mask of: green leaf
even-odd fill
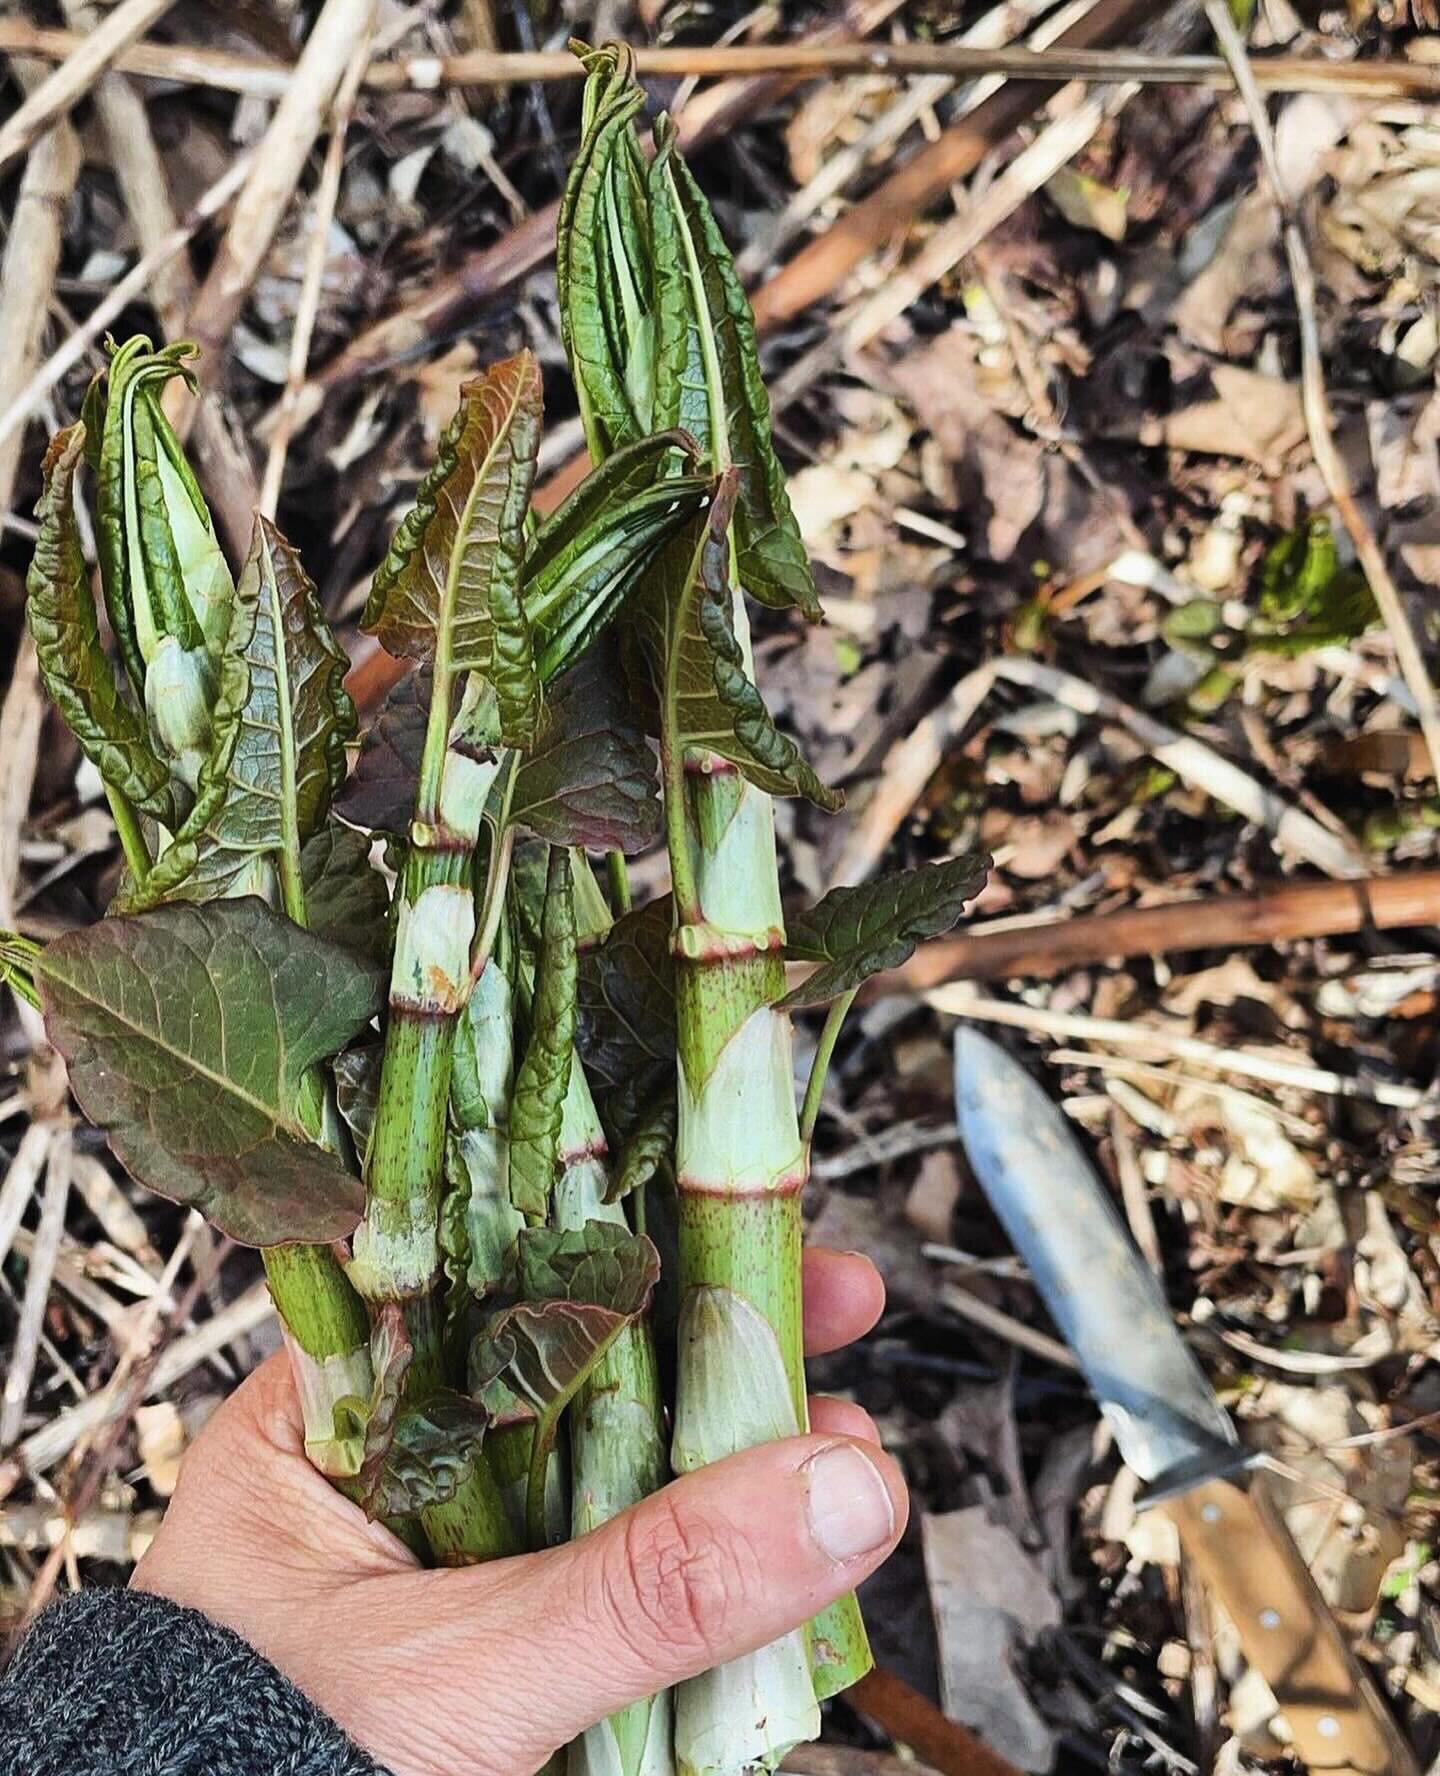
[[[42,463],[43,491],[36,510],[40,530],[27,580],[27,620],[48,692],[84,752],[104,778],[138,808],[171,827],[179,818],[168,768],[156,755],[142,718],[122,696],[99,637],[98,622],[75,515],[74,478],[84,444],[85,428],[77,424],[55,436]]]
[[[199,795],[213,811],[203,829],[194,835],[195,862],[178,891],[187,899],[218,899],[253,878],[254,859],[284,851],[299,859],[303,842],[319,830],[346,769],[345,742],[355,731],[355,707],[342,686],[348,662],[331,633],[316,591],[293,549],[268,520],[260,516],[232,605],[232,634],[213,731],[220,744],[202,775]],[[232,738],[228,717],[238,702],[239,713]]]
[[[187,651],[202,647],[214,659],[227,633],[233,584],[201,492],[159,401],[164,385],[177,375],[194,384],[185,360],[195,354],[195,345],[183,342],[155,351],[147,338],[137,336],[113,351],[107,377],[98,455],[96,538],[107,609],[128,670],[138,694],[160,637],[172,637]],[[100,390],[95,389],[86,404],[87,419],[101,416]]]
[[[510,1113],[510,1194],[512,1202],[530,1221],[545,1218],[554,1181],[563,1108],[573,1057],[576,1017],[577,956],[570,860],[566,849],[555,846],[550,853],[542,925],[542,938],[532,1002],[529,1041],[516,1074]]]
[[[655,839],[660,827],[656,758],[635,721],[622,672],[611,648],[590,648],[558,683],[550,703],[550,719],[537,751],[523,761],[516,775],[509,819],[555,845],[639,853]]]
[[[618,613],[667,542],[709,498],[710,481],[683,470],[694,465],[695,444],[686,433],[673,431],[647,438],[616,452],[583,480],[571,495],[539,526],[531,542],[525,568],[525,604],[536,634],[541,674],[547,684],[577,658]]]
[[[459,411],[442,438],[436,464],[418,489],[415,507],[402,522],[373,581],[362,622],[390,652],[422,659],[434,657],[446,671],[476,670],[490,678],[498,698],[506,744],[529,745],[541,719],[540,683],[528,618],[519,593],[527,511],[539,439],[542,399],[539,367],[531,353],[523,351],[463,386]]]
[[[797,606],[813,621],[822,615],[809,562],[789,500],[784,472],[774,449],[768,397],[760,367],[753,313],[709,204],[675,146],[674,126],[664,117],[656,125],[657,152],[648,173],[656,310],[656,426],[683,426],[698,439],[703,451],[718,468],[734,466],[740,479],[734,530],[739,584],[762,604],[781,609]]]
[[[245,819],[256,822],[251,836],[272,835],[278,830],[278,810],[273,798],[245,793],[244,778],[232,780],[231,765],[243,740],[264,758],[264,732],[246,729],[246,714],[251,692],[251,653],[261,616],[260,587],[257,579],[238,587],[230,609],[230,628],[220,666],[219,689],[210,719],[210,750],[196,778],[194,803],[142,885],[132,883],[116,898],[115,911],[139,912],[176,897],[183,886],[191,898],[210,899],[269,888],[268,847],[246,846]],[[206,870],[194,885],[188,884],[204,855]],[[234,816],[226,815],[232,793],[237,797]],[[245,773],[260,766],[253,758]]]
[[[596,51],[571,43],[587,69],[582,139],[562,197],[557,227],[557,282],[562,335],[579,396],[592,452],[598,460],[649,432],[653,389],[653,319],[650,313],[648,231],[643,161],[634,132],[634,120],[644,104],[644,92],[634,81],[632,51],[621,45]]]
[[[305,841],[300,858],[309,928],[373,965],[388,969],[393,943],[389,895],[384,878],[369,864],[370,838],[332,820]]]
[[[1245,654],[1269,655],[1296,658],[1316,649],[1348,644],[1379,622],[1379,611],[1364,573],[1355,567],[1336,571],[1323,587],[1309,595],[1303,619],[1278,628],[1261,622],[1253,623],[1245,636]]]
[[[823,785],[793,742],[778,731],[746,669],[745,656],[734,630],[734,595],[730,582],[728,529],[738,486],[733,470],[720,478],[711,508],[676,536],[657,564],[639,608],[642,637],[664,705],[664,719],[670,745],[715,753],[733,763],[751,783],[772,796],[802,795],[829,812],[843,806],[843,796]]]
[[[590,1221],[579,1231],[562,1232],[548,1228],[526,1228],[517,1237],[501,1291],[519,1299],[495,1315],[481,1335],[483,1354],[475,1368],[481,1374],[502,1375],[515,1392],[544,1417],[573,1396],[625,1327],[646,1309],[659,1274],[659,1257],[650,1241],[614,1224]]]
[[[220,1229],[243,1243],[329,1242],[349,1235],[363,1209],[363,1189],[336,1157],[308,1139],[300,1112],[304,1074],[364,1028],[379,1007],[380,979],[347,952],[293,925],[255,898],[197,906],[171,905],[139,917],[115,917],[62,937],[45,950],[39,969],[48,1035],[69,1063],[72,1088],[87,1117],[108,1133],[118,1157],[139,1183],[200,1210]]]
[[[579,1041],[587,1076],[607,1131],[619,1149],[636,1128],[646,1109],[675,1080],[676,1054],[673,964],[671,951],[672,907],[668,896],[620,917],[602,944],[586,949],[580,957],[578,988]]]
[[[606,1202],[617,1202],[645,1185],[672,1163],[678,1124],[678,1104],[673,1084],[666,1084],[643,1108],[621,1150],[606,1197]]]
[[[1259,569],[1261,615],[1270,622],[1287,622],[1306,612],[1337,572],[1338,560],[1331,524],[1325,517],[1316,517],[1284,534],[1266,550]]]
[[[875,973],[904,964],[920,941],[949,932],[984,886],[989,859],[968,854],[850,887],[837,888],[790,924],[786,953],[790,959],[820,963],[815,973],[778,1003],[791,1010],[823,1004],[854,988]]]
[[[335,809],[346,821],[369,830],[407,835],[414,810],[428,717],[432,681],[428,669],[421,668],[407,674],[390,693],[377,716],[364,733],[352,773],[335,800]]]

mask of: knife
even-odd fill
[[[1124,1460],[1175,1524],[1187,1557],[1232,1621],[1247,1659],[1267,1681],[1289,1724],[1295,1749],[1312,1771],[1332,1776],[1418,1776],[1418,1766],[1371,1680],[1351,1652],[1268,1492],[1267,1478],[1239,1446],[1236,1432],[1175,1325],[1164,1295],[1065,1117],[1038,1083],[995,1042],[962,1024],[955,1040],[955,1091],[960,1135],[973,1169],[1110,1423]]]

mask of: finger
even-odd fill
[[[780,1638],[851,1589],[883,1560],[902,1533],[909,1505],[897,1465],[873,1444],[829,1435],[811,1435],[753,1448],[684,1477],[576,1543],[492,1566],[432,1575],[425,1597],[431,1657],[440,1646],[473,1675],[470,1698],[477,1719],[506,1722],[508,1762],[539,1762],[555,1747],[615,1710]]]
[[[867,1411],[853,1402],[833,1396],[820,1394],[809,1396],[810,1429],[814,1433],[847,1437],[879,1445],[881,1440],[877,1427]]]
[[[863,1336],[879,1319],[885,1305],[885,1286],[876,1267],[863,1254],[811,1247],[804,1252],[803,1287],[804,1342],[807,1355],[820,1355],[840,1348]]]

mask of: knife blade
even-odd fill
[[[1185,1553],[1232,1620],[1246,1657],[1265,1677],[1285,1714],[1297,1751],[1312,1770],[1336,1776],[1418,1776],[1418,1766],[1365,1671],[1356,1661],[1268,1493],[1266,1477],[1248,1468],[1234,1429],[1179,1332],[1162,1291],[1067,1120],[1041,1086],[1004,1049],[969,1026],[960,1025],[955,1039],[955,1097],[961,1138],[972,1168],[1094,1392],[1128,1466],[1148,1483],[1177,1527]]]

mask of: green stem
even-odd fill
[[[152,860],[139,817],[134,807],[122,790],[106,780],[104,786],[119,840],[128,866],[137,886],[144,884],[152,866]]]
[[[609,886],[611,910],[614,917],[618,918],[631,910],[633,899],[626,858],[621,851],[609,851],[606,856],[607,881]]]
[[[445,1566],[465,1566],[517,1554],[523,1550],[512,1525],[497,1481],[483,1450],[452,1500],[424,1511],[421,1519],[426,1537],[438,1563]]]
[[[685,825],[685,774],[683,753],[680,747],[669,742],[662,736],[660,751],[667,850],[669,855],[673,898],[678,923],[689,924],[701,923],[700,903],[688,836]]]
[[[530,1451],[526,1488],[526,1537],[530,1552],[542,1551],[548,1544],[546,1520],[546,1484],[550,1459],[554,1447],[564,1402],[558,1401],[536,1420]]]
[[[842,1026],[858,992],[858,987],[843,994],[830,1005],[813,1060],[800,1117],[800,1132],[807,1151],[811,1145],[830,1065]]]

